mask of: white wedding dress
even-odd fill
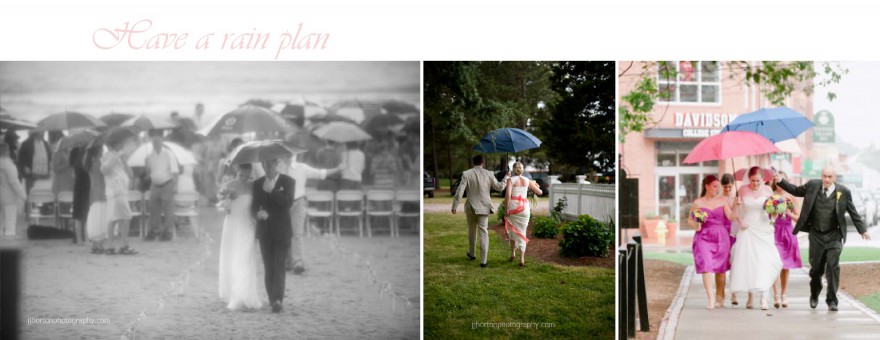
[[[743,226],[748,226],[748,229],[740,229],[731,252],[730,288],[732,292],[765,292],[770,289],[779,275],[783,265],[782,261],[775,243],[774,226],[767,214],[763,209],[763,205],[768,196],[762,196],[755,197],[743,197],[740,216]]]
[[[527,229],[530,218],[530,207],[527,199],[527,195],[529,188],[528,186],[512,186],[511,198],[508,204],[507,210],[510,214],[507,218],[507,222],[506,227],[509,239],[515,241],[516,248],[523,252],[526,250],[526,246],[528,242],[527,233]],[[511,179],[511,183],[516,183],[521,177],[518,176]]]
[[[252,194],[242,194],[229,204],[230,213],[226,215],[223,226],[220,250],[219,283],[219,297],[228,303],[227,308],[234,310],[242,308],[259,309],[262,305],[258,292],[257,267],[258,263],[255,234],[255,226],[250,213]]]

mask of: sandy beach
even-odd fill
[[[135,237],[131,245],[141,253],[131,256],[91,255],[88,247],[75,245],[66,240],[26,241],[4,241],[4,246],[19,245],[22,250],[21,336],[28,339],[87,338],[119,338],[126,335],[139,339],[199,338],[204,339],[262,339],[299,337],[318,338],[345,338],[355,336],[389,339],[417,338],[419,333],[419,242],[417,236],[360,238],[350,237],[335,238],[315,236],[305,239],[306,271],[303,275],[288,274],[284,312],[272,315],[268,306],[256,311],[229,311],[218,297],[217,284],[222,215],[212,208],[202,208],[201,224],[209,236],[199,240],[181,237],[171,242],[144,242]],[[27,324],[29,318],[88,318],[110,321],[104,324]],[[258,276],[261,298],[267,303],[262,274],[262,263],[258,264]]]

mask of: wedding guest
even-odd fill
[[[60,139],[59,142],[55,143],[53,148],[52,173],[53,171],[52,182],[52,191],[56,196],[61,192],[74,190],[75,183],[75,175],[73,167],[71,165],[70,153],[65,157],[57,151],[60,144]]]
[[[736,198],[735,181],[733,174],[726,173],[721,176],[722,196],[726,198],[729,206],[734,206]],[[736,240],[736,233],[739,227],[739,222],[726,219],[727,220],[724,220],[726,228],[730,234],[730,243],[732,247]],[[738,305],[738,301],[734,292],[731,292],[731,305]],[[716,282],[716,286],[724,285],[724,282]],[[724,298],[722,298],[721,300],[723,305]]]
[[[27,198],[27,194],[19,179],[17,168],[10,157],[10,146],[4,143],[0,143],[0,236],[5,236],[14,237],[16,233],[17,223],[17,217],[19,210],[19,206],[23,205]]]
[[[362,190],[362,178],[365,166],[365,158],[364,154],[359,148],[359,142],[350,142],[346,144],[347,148],[343,153],[342,158],[343,169],[342,172],[342,176],[339,188],[341,190]]]
[[[720,185],[717,177],[713,175],[707,175],[702,181],[700,197],[692,203],[688,220],[689,225],[696,230],[693,241],[692,250],[697,273],[702,274],[703,285],[708,298],[707,310],[723,306],[726,273],[730,268],[730,239],[725,220],[736,219],[736,210],[729,205],[727,199],[720,195]],[[705,214],[700,221],[695,217],[698,213]],[[713,282],[715,286],[715,293],[712,292]]]
[[[373,177],[373,186],[377,188],[386,189],[392,189],[405,183],[399,180],[401,171],[400,158],[389,143],[382,142],[378,150],[378,154],[371,158],[370,167],[370,172]]]
[[[90,179],[89,174],[84,165],[84,154],[85,146],[80,146],[72,149],[69,158],[69,167],[73,168],[74,175],[73,204],[73,213],[72,213],[75,226],[75,238],[74,243],[81,244],[85,243],[85,238],[83,234],[83,228],[87,217],[90,195]]]
[[[129,228],[132,215],[128,200],[128,195],[131,172],[124,162],[124,155],[130,154],[135,147],[133,136],[126,136],[123,132],[116,135],[108,139],[108,149],[101,160],[101,170],[105,178],[105,189],[107,201],[107,213],[109,224],[108,233],[112,241],[111,247],[104,252],[109,255],[115,255],[116,251],[112,244],[120,245],[119,254],[130,255],[138,253],[129,247],[128,240]]]
[[[19,168],[25,180],[25,187],[28,194],[37,180],[49,178],[50,174],[51,154],[50,146],[43,138],[44,133],[32,131],[22,145],[19,154]]]
[[[11,129],[7,129],[4,136],[3,141],[8,145],[9,149],[9,156],[15,165],[19,164],[18,158],[19,146],[18,142],[19,138],[15,131]],[[19,179],[21,179],[21,172],[17,170],[19,173]]]
[[[161,242],[171,240],[176,217],[174,209],[174,197],[178,190],[178,181],[180,173],[178,161],[170,149],[164,145],[162,135],[153,132],[151,141],[153,148],[147,157],[145,164],[145,170],[150,179],[151,184],[150,193],[150,199],[149,230],[144,240],[149,241],[159,238]]]
[[[797,238],[793,233],[794,225],[799,219],[799,209],[794,201],[794,197],[780,187],[774,180],[771,184],[774,194],[783,197],[787,203],[788,207],[785,214],[778,216],[774,223],[775,227],[775,243],[783,262],[783,268],[773,287],[774,293],[774,306],[777,308],[782,307],[787,308],[788,306],[785,296],[787,289],[790,269],[802,268],[802,263],[799,246]],[[781,180],[788,180],[787,175],[783,172],[778,172],[777,178]]]
[[[86,157],[83,162],[84,168],[87,172],[89,176],[89,208],[86,216],[86,234],[88,238],[92,243],[92,248],[91,252],[94,254],[102,254],[104,251],[104,246],[108,236],[107,230],[109,226],[104,175],[101,171],[101,159],[105,151],[106,147],[100,144],[89,147],[86,152]]]

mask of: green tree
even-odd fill
[[[765,61],[754,63],[743,61],[728,61],[723,63],[728,70],[731,78],[741,74],[745,83],[762,89],[761,93],[771,104],[779,106],[797,89],[811,94],[815,85],[828,86],[838,83],[847,70],[838,63],[823,62],[818,67],[822,70],[817,71],[817,64],[811,61]],[[674,67],[665,67],[667,62],[642,62],[639,70],[634,68],[638,62],[630,62],[618,78],[637,72],[641,72],[633,90],[623,95],[618,109],[620,141],[624,143],[626,134],[633,132],[640,132],[654,123],[650,114],[656,102],[668,95],[659,89],[656,80],[657,74],[651,71],[655,66],[662,75],[670,78],[675,76]],[[836,98],[836,93],[828,92],[829,100]]]

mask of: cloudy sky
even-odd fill
[[[840,83],[824,87],[817,86],[814,97],[814,111],[829,110],[835,117],[837,137],[857,147],[866,147],[873,143],[880,146],[880,107],[880,66],[880,62],[844,62],[840,64],[849,70],[848,74],[843,75]],[[827,95],[829,91],[836,94],[837,98],[832,101],[828,100]],[[821,71],[821,63],[817,63],[817,69]]]

